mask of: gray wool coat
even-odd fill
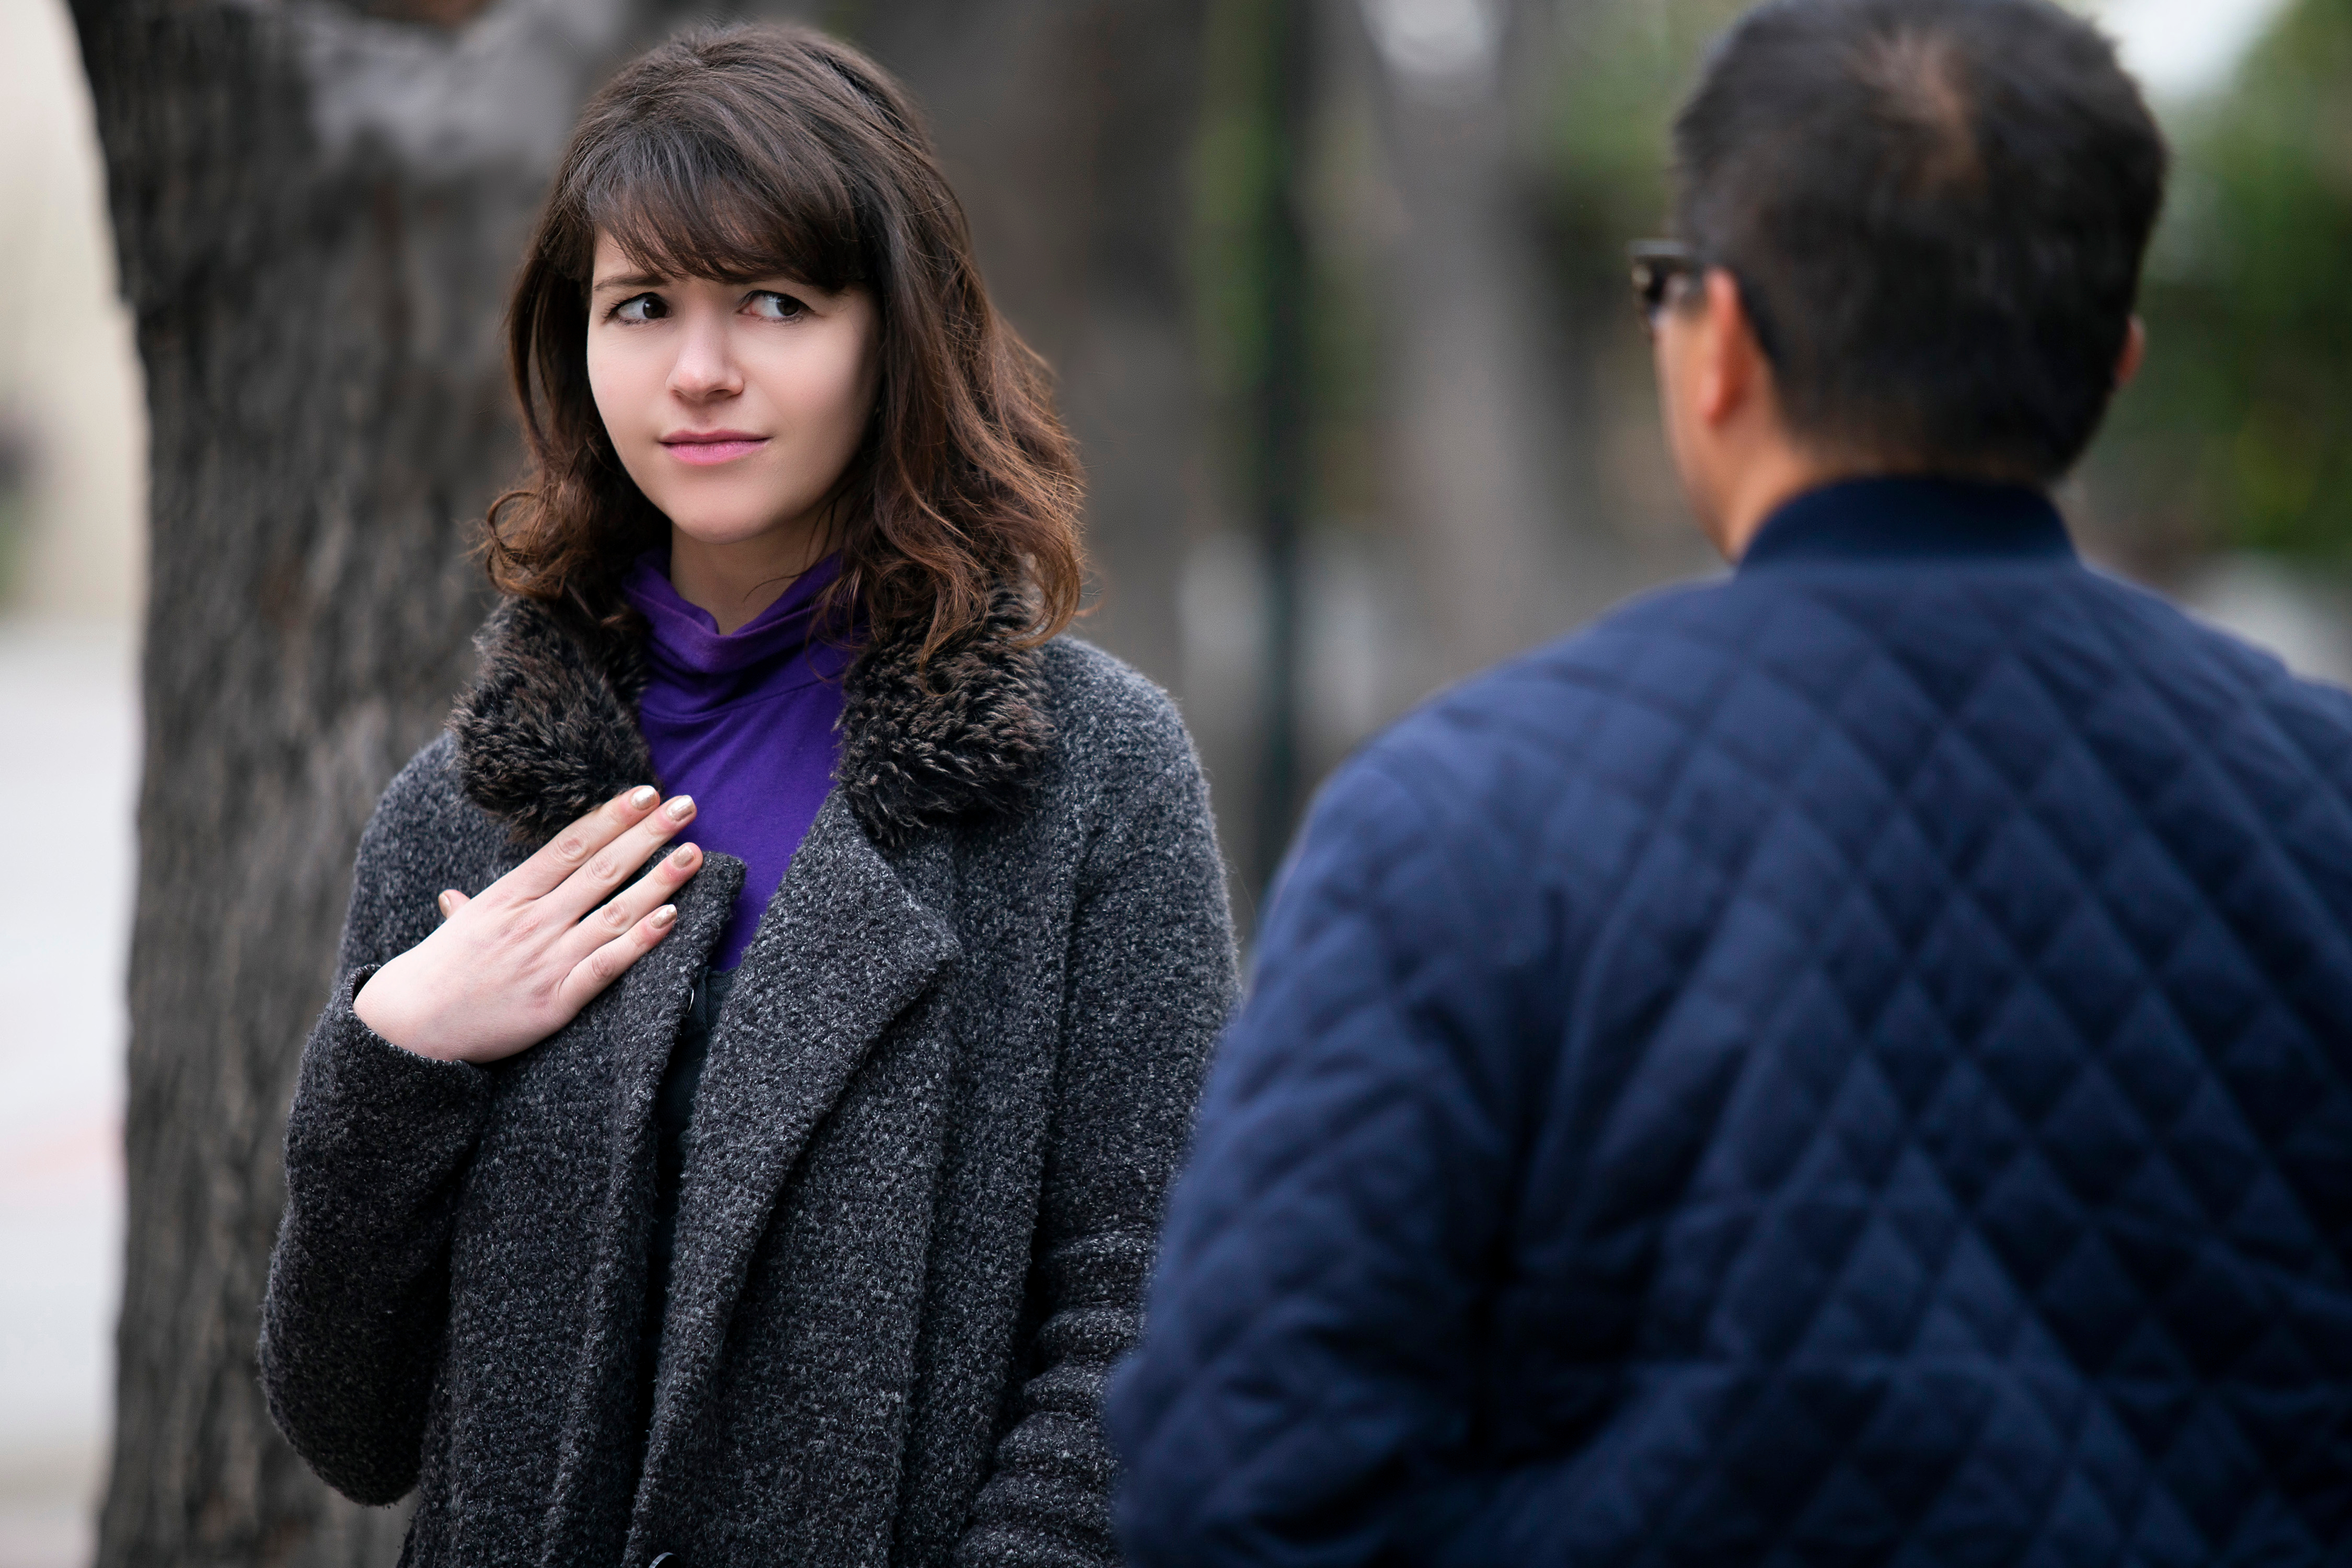
[[[636,1420],[636,1361],[654,1184],[656,1088],[743,869],[716,854],[682,893],[672,934],[556,1037],[491,1068],[430,1060],[392,1047],[356,1020],[351,998],[377,964],[428,934],[440,889],[481,889],[574,816],[653,773],[634,716],[644,653],[629,637],[571,629],[541,607],[509,604],[485,629],[481,684],[389,789],[362,839],[335,994],[305,1048],[285,1144],[289,1200],[265,1302],[261,1367],[278,1425],[324,1479],[364,1503],[421,1492],[404,1564],[667,1567],[1115,1563],[1107,1505],[1113,1468],[1097,1411],[1108,1368],[1132,1342],[1165,1188],[1185,1145],[1203,1062],[1235,996],[1235,956],[1204,784],[1182,725],[1164,695],[1112,658],[1072,638],[1019,648],[1010,611],[919,669],[908,646],[878,644],[847,677],[840,775],[765,914],[712,1035],[685,1173],[649,1433]]]

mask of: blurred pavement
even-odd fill
[[[0,909],[0,1568],[67,1568],[89,1562],[111,1394],[111,1344],[121,1240],[121,1123],[126,1016],[123,992],[131,901],[139,725],[131,635],[121,623],[0,618],[0,724],[23,805],[41,823],[14,862],[29,874]]]

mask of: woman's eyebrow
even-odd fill
[[[666,278],[645,272],[608,275],[593,280],[592,289],[597,291],[612,288],[641,289],[658,286],[668,281]]]

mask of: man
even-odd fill
[[[2137,92],[2095,30],[2042,0],[1783,0],[1752,13],[1718,46],[1676,128],[1679,245],[1645,252],[1666,429],[1696,513],[1738,571],[1726,582],[1661,595],[1440,699],[1364,751],[1325,790],[1265,924],[1255,993],[1223,1047],[1170,1220],[1142,1347],[1112,1392],[1124,1546],[1142,1568],[1273,1565],[2340,1565],[2352,1557],[2352,701],[2080,564],[2045,491],[2074,462],[2141,351],[2133,297],[2163,181],[2164,148]]]

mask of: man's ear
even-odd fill
[[[1707,271],[1703,282],[1704,313],[1696,324],[1703,334],[1697,413],[1709,424],[1719,424],[1732,417],[1756,397],[1769,371],[1736,279],[1727,269],[1717,268]]]
[[[2136,313],[2129,321],[2126,340],[2116,368],[2114,386],[2117,392],[2130,384],[2142,368],[2146,356],[2147,336],[2143,321]]]

